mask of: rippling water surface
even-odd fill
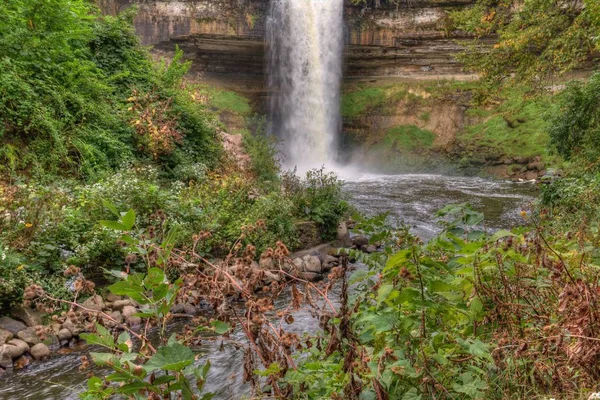
[[[346,174],[345,191],[358,210],[368,215],[390,212],[390,222],[395,223],[403,221],[413,227],[414,232],[426,239],[436,234],[440,228],[434,221],[433,214],[447,204],[469,202],[477,209],[485,213],[489,229],[512,227],[520,222],[519,211],[533,200],[536,193],[535,185],[523,184],[467,177],[452,177],[437,175],[380,175],[368,174],[358,175]],[[56,355],[47,362],[33,364],[25,370],[6,374],[0,378],[0,400],[38,400],[77,399],[85,384],[86,374],[79,371],[81,350],[64,355]],[[221,352],[220,342],[205,341],[199,351],[211,360],[212,366],[206,389],[217,393],[216,399],[239,399],[247,396],[249,388],[243,383],[242,350],[237,350],[232,346],[225,346]],[[317,330],[317,323],[306,310],[300,310],[295,316],[294,330],[300,334]],[[235,340],[244,341],[243,333],[238,331],[232,335]],[[176,331],[182,327],[182,322],[172,325],[171,330]],[[281,299],[280,306],[284,307],[285,299]]]

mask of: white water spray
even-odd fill
[[[271,8],[267,26],[269,87],[271,96],[270,113],[272,132],[282,140],[282,149],[284,156],[284,165],[289,168],[297,167],[299,171],[334,164],[336,159],[337,137],[341,127],[340,108],[340,95],[342,68],[343,36],[343,0],[271,0]]]

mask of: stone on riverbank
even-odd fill
[[[120,310],[124,308],[126,306],[131,306],[132,304],[130,300],[128,299],[124,299],[126,300],[117,300],[113,302],[112,306],[113,310]]]
[[[46,345],[42,343],[38,343],[31,348],[30,352],[34,359],[38,360],[43,359],[49,357],[51,353],[49,349]]]
[[[352,242],[354,246],[355,246],[359,249],[363,246],[367,246],[369,243],[369,239],[365,236],[359,235],[352,237]]]
[[[5,344],[6,342],[14,337],[14,335],[10,332],[6,330],[0,328],[0,345]]]
[[[13,367],[13,359],[11,353],[12,349],[10,348],[15,347],[6,344],[1,346],[0,347],[0,367],[6,369],[12,369]]]
[[[41,341],[37,334],[36,330],[37,329],[33,327],[29,327],[17,333],[17,337],[30,345],[34,345],[40,343]]]
[[[104,301],[100,295],[95,295],[85,300],[82,304],[82,306],[88,309],[96,311],[101,311],[105,308],[105,304]]]
[[[30,346],[24,341],[19,339],[12,339],[6,344],[14,347],[14,349],[10,349],[13,359],[15,359],[22,355],[30,350]]]
[[[134,307],[130,305],[123,307],[122,313],[126,323],[131,326],[133,326],[140,325],[142,321],[141,317],[133,315],[139,311]]]
[[[70,330],[65,328],[63,328],[58,331],[57,336],[58,339],[60,344],[62,345],[65,341],[69,342],[72,338],[73,336]]]
[[[335,247],[348,247],[352,246],[352,242],[347,225],[345,222],[341,222],[338,227],[337,230],[337,236],[335,244],[334,242]]]
[[[19,321],[17,321],[9,317],[3,316],[4,317],[0,317],[0,328],[5,330],[8,331],[14,335],[16,335],[18,332],[27,328],[26,325]]]
[[[43,323],[42,313],[36,310],[34,310],[29,307],[19,306],[15,306],[11,311],[12,316],[24,322],[26,326],[31,327],[36,326],[44,324]]]

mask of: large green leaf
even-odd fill
[[[176,342],[168,346],[160,347],[155,355],[145,364],[144,368],[149,372],[159,370],[175,371],[178,372],[182,370],[187,366],[192,364],[195,358],[193,352],[188,347]]]

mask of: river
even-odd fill
[[[371,216],[388,211],[391,224],[402,221],[411,226],[414,232],[426,240],[441,230],[434,220],[434,213],[446,204],[468,202],[486,215],[486,226],[490,229],[507,228],[520,224],[520,210],[536,198],[537,188],[533,185],[471,177],[458,177],[423,174],[389,175],[366,174],[347,179],[344,188],[351,202],[361,213]],[[78,370],[83,349],[63,355],[55,355],[47,362],[35,363],[20,371],[5,373],[0,379],[0,400],[43,400],[76,399],[85,386],[86,373]],[[216,399],[239,399],[248,394],[249,388],[243,382],[242,351],[226,345],[221,352],[219,342],[205,341],[198,350],[211,360],[212,365],[206,389],[217,393]],[[300,311],[295,316],[294,330],[298,333],[310,332],[316,329],[317,323],[306,311]],[[243,332],[234,332],[233,338],[244,341]],[[171,326],[176,331],[182,323]]]

